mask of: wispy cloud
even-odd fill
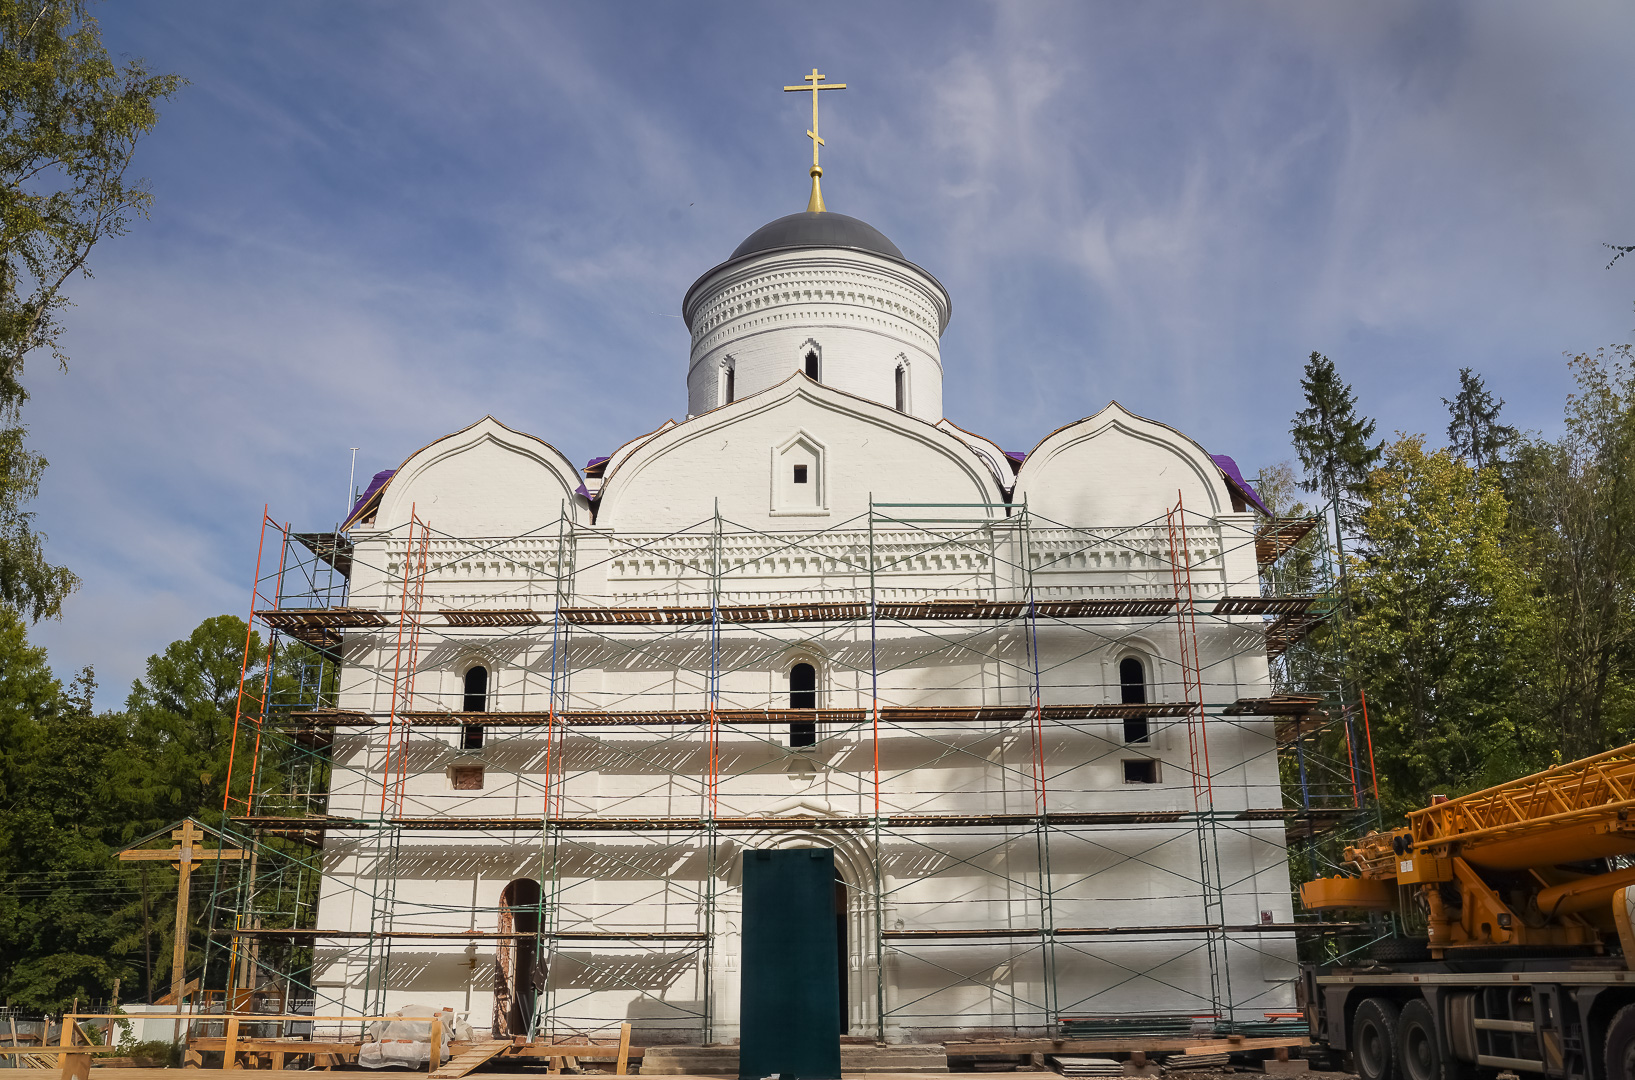
[[[1017,449],[1115,397],[1255,466],[1284,458],[1300,363],[1312,348],[1331,353],[1385,428],[1437,430],[1458,366],[1482,369],[1521,425],[1552,427],[1564,386],[1558,353],[1628,337],[1632,275],[1606,272],[1600,242],[1635,237],[1633,74],[1621,52],[1635,25],[1628,6],[1427,5],[938,3],[790,6],[609,4],[181,5],[99,10],[111,47],[192,79],[140,158],[159,198],[154,218],[96,253],[97,280],[76,286],[69,374],[33,370],[29,422],[52,464],[37,509],[56,556],[86,577],[64,620],[38,631],[62,673],[95,661],[112,705],[147,657],[209,615],[244,609],[261,506],[301,526],[324,526],[341,512],[351,445],[363,477],[488,412],[585,460],[685,409],[686,331],[674,314],[686,287],[757,225],[805,204],[805,102],[778,90],[815,64],[853,88],[825,102],[825,189],[833,208],[871,220],[952,290],[956,317],[944,342],[948,415]]]

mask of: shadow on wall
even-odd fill
[[[650,992],[662,992],[672,987],[686,975],[699,971],[703,951],[693,948],[683,952],[670,953],[621,954],[610,952],[593,952],[588,950],[558,951],[554,956],[555,964],[548,980],[551,990],[608,991],[637,989]],[[675,1008],[684,1008],[686,1003],[676,1003]]]

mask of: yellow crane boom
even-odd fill
[[[1302,904],[1310,909],[1363,908],[1378,910],[1413,902],[1416,914],[1424,917],[1433,954],[1468,946],[1600,946],[1607,935],[1629,932],[1622,889],[1635,884],[1635,867],[1614,866],[1610,861],[1635,852],[1635,743],[1410,812],[1405,828],[1366,835],[1344,851],[1356,874],[1316,880],[1301,887]],[[1635,955],[1635,941],[1630,941],[1625,953]]]

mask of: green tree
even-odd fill
[[[1506,546],[1508,505],[1495,475],[1477,470],[1449,450],[1426,452],[1423,436],[1407,436],[1387,446],[1370,485],[1374,496],[1360,517],[1368,539],[1365,555],[1354,560],[1351,576],[1353,615],[1343,629],[1353,679],[1368,688],[1378,768],[1392,799],[1402,809],[1424,804],[1433,793],[1460,793],[1515,775],[1546,761],[1551,748],[1518,713],[1515,687],[1527,676],[1533,620],[1528,577]]]
[[[45,651],[28,644],[24,620],[11,608],[0,604],[0,799],[4,800],[0,823],[0,908],[0,988],[7,997],[32,1008],[56,1008],[75,996],[87,998],[125,972],[119,960],[126,924],[118,915],[121,872],[111,864],[110,837],[123,808],[106,760],[127,734],[120,716],[95,716],[72,709],[47,664]]]
[[[50,675],[44,651],[28,645],[24,619],[0,604],[0,941],[0,994],[31,1009],[55,1009],[106,995],[117,977],[129,988],[146,984],[149,959],[170,956],[177,878],[168,864],[147,864],[145,909],[142,870],[115,860],[114,851],[185,816],[216,821],[221,813],[234,710],[247,626],[229,615],[208,619],[189,636],[149,659],[145,677],[134,684],[124,713],[93,712],[94,673],[85,668],[67,691]],[[200,971],[204,938],[190,940],[189,968]]]
[[[1497,422],[1504,403],[1503,398],[1496,401],[1485,387],[1482,377],[1468,367],[1462,367],[1459,372],[1460,389],[1454,400],[1442,399],[1450,414],[1447,432],[1451,448],[1479,470],[1499,461],[1502,454],[1516,443],[1519,436],[1516,428]]]
[[[26,450],[19,412],[28,395],[22,383],[25,359],[37,349],[47,349],[65,367],[60,314],[70,301],[65,289],[74,274],[89,275],[88,257],[99,240],[124,233],[133,215],[145,215],[153,197],[143,182],[127,177],[138,142],[157,124],[157,103],[173,94],[183,82],[175,75],[152,75],[138,59],[119,66],[110,58],[83,0],[0,0],[0,285],[0,551],[0,599],[34,619],[59,614],[63,599],[78,583],[71,571],[46,561],[42,537],[22,507],[35,495],[45,459]]]
[[[1369,474],[1381,457],[1381,443],[1370,443],[1377,426],[1373,420],[1356,414],[1356,399],[1351,387],[1340,378],[1332,360],[1314,351],[1309,358],[1300,382],[1307,406],[1295,415],[1291,430],[1294,446],[1304,471],[1301,483],[1303,490],[1318,493],[1335,508],[1338,539],[1348,530],[1355,530],[1366,497]]]
[[[145,818],[159,825],[190,815],[212,822],[219,821],[225,789],[238,690],[248,628],[243,620],[228,614],[205,619],[187,638],[171,643],[163,653],[149,657],[144,679],[134,682],[125,707],[132,722],[129,766],[140,773],[131,779],[143,793]],[[261,655],[260,636],[248,633],[252,658]],[[240,790],[247,773],[235,778],[235,790]],[[258,664],[250,678],[259,679]]]
[[[1635,351],[1627,345],[1570,358],[1577,388],[1567,401],[1565,436],[1556,442],[1532,441],[1521,448],[1512,469],[1517,534],[1538,579],[1543,648],[1534,686],[1540,710],[1549,717],[1563,755],[1570,759],[1590,754],[1635,737]]]

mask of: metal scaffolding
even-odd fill
[[[618,987],[639,999],[649,1026],[681,1041],[716,1041],[716,953],[729,868],[746,841],[781,835],[821,836],[852,855],[847,888],[866,938],[853,943],[861,1032],[944,1037],[971,1031],[1075,1035],[1138,1030],[1268,1034],[1300,1022],[1264,1006],[1287,988],[1233,994],[1233,966],[1296,934],[1307,954],[1351,950],[1382,931],[1369,924],[1231,919],[1227,899],[1257,872],[1256,846],[1272,845],[1304,879],[1333,864],[1337,840],[1370,822],[1374,789],[1365,704],[1348,693],[1325,624],[1339,604],[1335,559],[1321,518],[1274,520],[1236,534],[1179,502],[1161,517],[1135,526],[1089,530],[1049,520],[1023,505],[870,503],[867,514],[815,532],[769,533],[713,516],[662,536],[618,537],[560,517],[520,537],[471,539],[443,534],[420,518],[355,545],[344,533],[299,533],[265,515],[252,600],[252,632],[247,640],[224,817],[254,858],[217,871],[204,986],[340,1006],[313,978],[314,949],[343,950],[359,966],[363,1011],[378,1013],[408,944],[442,953],[489,942],[514,965],[496,964],[497,987],[521,1001],[514,950],[532,949],[544,985],[517,1034],[604,1035],[627,1017],[598,1014],[595,993]],[[422,871],[432,843],[462,851],[473,834],[530,841],[531,908],[451,909],[399,896],[399,878]],[[1130,745],[1104,732],[1127,721],[1184,742],[1187,805],[1084,810],[1092,767],[1118,764]],[[412,781],[452,767],[445,733],[482,729],[487,770],[538,811],[476,817],[468,807],[413,813]],[[521,683],[474,711],[416,689],[416,676],[444,665],[455,648],[538,658]],[[1164,634],[1178,647],[1147,701],[1104,700],[1119,687],[1063,681],[1073,663]],[[835,679],[807,710],[746,689],[745,674],[767,672],[767,657],[823,646]],[[849,814],[737,813],[732,807],[777,774],[825,776],[857,809]],[[604,765],[652,775],[698,808],[693,814],[619,815],[583,788]],[[1223,784],[1249,799],[1244,757],[1213,766],[1208,741],[1235,732],[1262,737],[1282,782],[1263,805],[1218,805]],[[1121,866],[1160,863],[1192,918],[1152,924],[1145,897],[1105,898],[1094,890]],[[614,564],[674,569],[672,585],[640,594],[587,596],[575,583]],[[575,680],[587,670],[640,662],[671,676],[656,703]],[[1051,582],[1050,575],[1113,552],[1147,582],[1113,593]],[[472,563],[502,562],[515,587],[500,608],[480,606],[441,579]],[[371,913],[367,930],[315,925],[316,899],[325,875]],[[746,586],[768,559],[848,584],[775,596]],[[1211,701],[1240,656],[1270,658],[1273,694]],[[1135,984],[1160,987],[1192,1003],[1183,1011],[1133,1017],[1119,1001]],[[973,704],[923,704],[898,676],[937,663],[960,667],[956,685],[911,689]],[[956,783],[979,764],[992,785],[979,792],[904,788],[931,764]],[[1253,547],[1259,587],[1232,589],[1221,573],[1226,553]],[[961,874],[992,881],[1001,899],[946,899],[938,891]],[[341,708],[346,678],[391,689],[383,707]],[[641,900],[597,903],[597,877],[647,883]],[[386,552],[369,596],[351,591],[361,548]],[[931,595],[902,583],[906,568],[936,568],[957,584]],[[344,838],[357,872],[339,876],[325,861],[325,839]],[[1089,960],[1119,975],[1092,988],[1074,976]],[[790,725],[811,725],[812,745],[787,745]],[[979,813],[949,809],[954,796],[990,807]],[[1180,873],[1172,854],[1182,842],[1196,849]],[[343,790],[352,812],[331,812]]]

